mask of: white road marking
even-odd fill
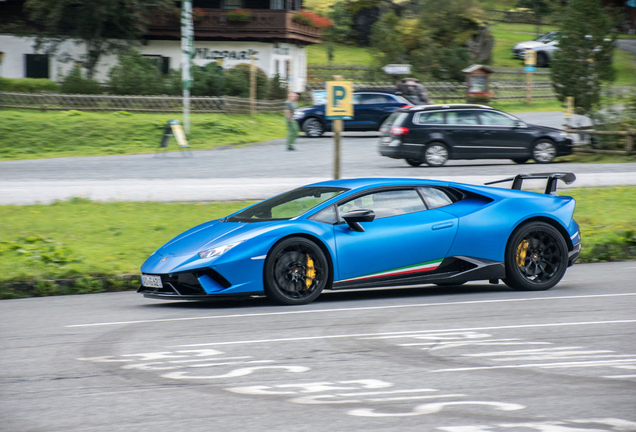
[[[334,313],[371,310],[382,310],[412,308],[430,307],[478,304],[490,304],[516,302],[537,301],[544,301],[603,298],[610,297],[636,296],[636,293],[619,293],[615,294],[586,295],[576,296],[564,296],[503,299],[449,302],[395,305],[389,306],[362,307],[356,308],[325,309],[317,310],[294,310],[282,312],[270,312],[246,314],[240,314],[213,316],[206,316],[175,318],[111,322],[67,325],[66,328],[90,327],[99,326],[124,325],[186,321],[216,319],[241,318],[251,317],[272,316],[305,314]]]
[[[554,368],[581,367],[615,366],[627,363],[636,363],[636,358],[631,359],[615,360],[583,361],[577,362],[536,363],[515,365],[506,365],[484,366],[459,368],[455,368],[431,370],[430,372],[451,372],[474,371],[478,370],[501,369],[528,368],[533,367],[553,369]]]

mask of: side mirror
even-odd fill
[[[342,216],[352,230],[360,232],[365,232],[364,228],[360,224],[360,222],[372,222],[375,218],[375,214],[373,210],[365,209],[359,209],[357,210],[353,210],[346,213]]]
[[[517,128],[527,128],[527,126],[523,121],[517,120],[515,126]]]

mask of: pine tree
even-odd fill
[[[560,31],[558,48],[551,62],[551,76],[554,88],[560,101],[564,101],[566,97],[573,96],[577,112],[583,114],[589,114],[599,106],[601,87],[602,83],[614,81],[615,71],[612,65],[612,57],[615,44],[615,35],[610,35],[612,28],[612,21],[610,15],[603,10],[599,0],[571,0],[568,6],[566,15]]]

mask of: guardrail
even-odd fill
[[[4,108],[40,110],[120,111],[135,112],[181,112],[183,108],[183,98],[166,96],[123,96],[101,95],[73,95],[46,93],[25,93],[3,92],[1,96],[0,106]],[[244,114],[250,113],[250,99],[224,96],[225,97],[190,97],[190,113],[211,113]],[[274,112],[281,113],[284,108],[284,100],[256,100],[256,111],[261,113],[268,112]]]

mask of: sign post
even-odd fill
[[[181,58],[182,74],[183,102],[183,112],[185,132],[189,134],[190,128],[190,90],[192,86],[192,80],[190,68],[191,62],[194,55],[193,44],[194,34],[192,16],[192,0],[182,0],[181,23],[181,38],[182,60]]]
[[[326,82],[327,101],[325,119],[333,121],[332,128],[334,135],[334,179],[340,179],[340,135],[343,129],[342,120],[349,120],[353,118],[353,106],[352,102],[353,90],[353,86],[352,82],[342,81],[342,76],[334,76],[335,81]]]
[[[256,84],[257,86],[256,77],[256,70],[255,61],[256,57],[253,53],[250,57],[251,58],[250,69],[250,113],[251,117],[254,117],[256,113]]]
[[[566,105],[565,116],[565,117],[568,127],[571,127],[571,119],[574,112],[574,97],[570,96],[569,96],[565,98]]]
[[[526,95],[526,103],[531,105],[531,98],[533,78],[533,72],[536,68],[536,51],[530,50],[526,50],[524,58],[525,62],[525,69],[527,72]]]

